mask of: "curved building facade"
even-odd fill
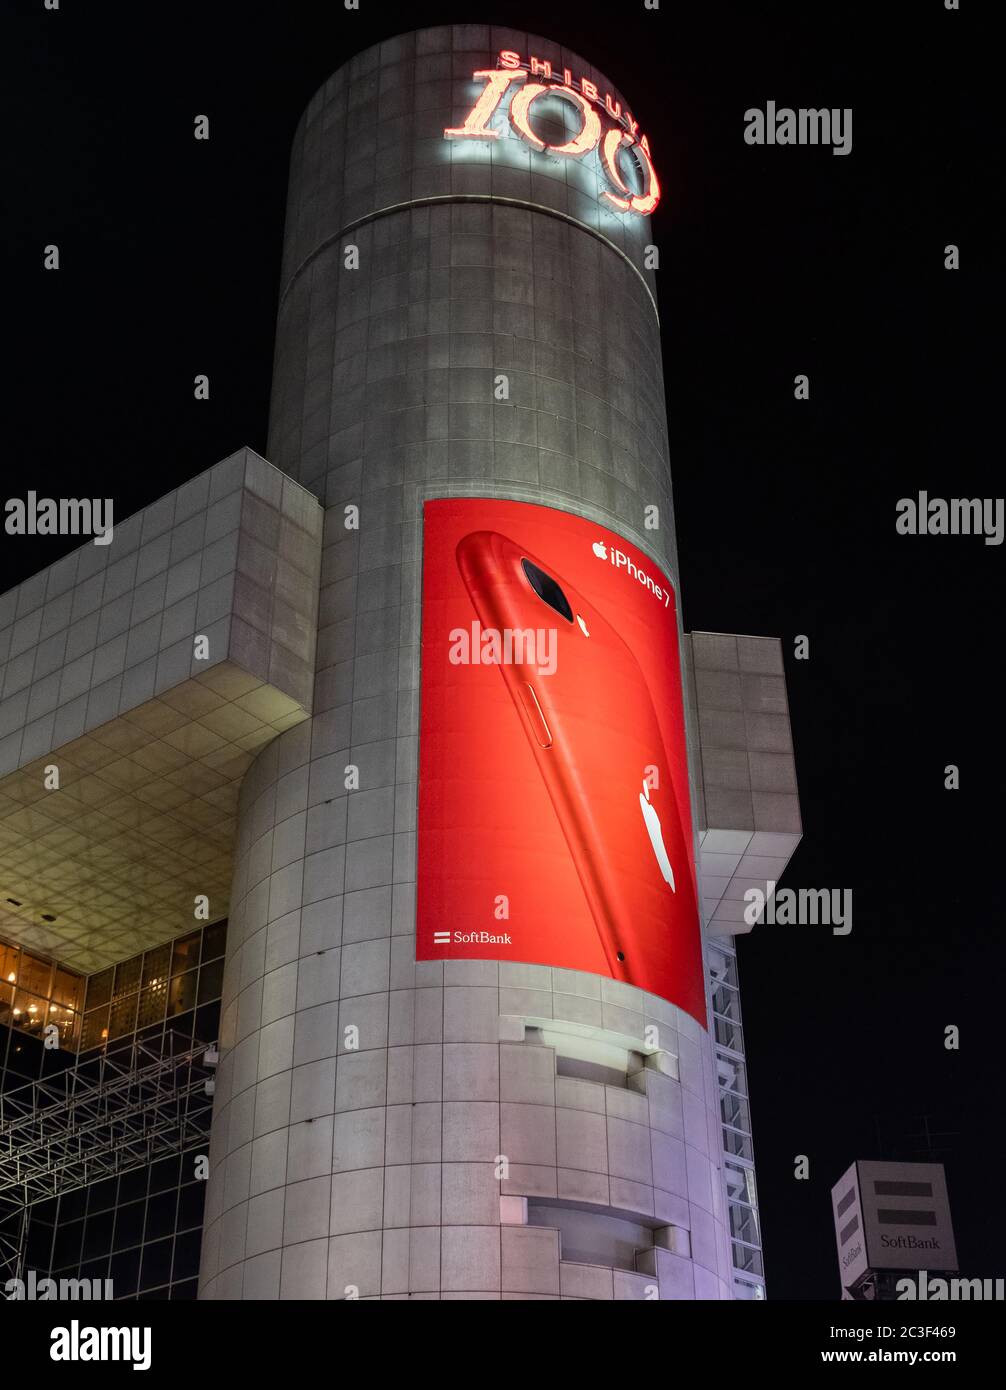
[[[433,498],[480,497],[526,502],[582,517],[623,537],[677,582],[671,486],[649,216],[658,185],[630,103],[586,59],[538,36],[471,24],[423,30],[368,49],[336,72],[307,108],[293,143],[268,458],[324,504],[325,522],[312,717],[276,737],[246,773],[240,794],[200,1288],[201,1298],[680,1299],[733,1297],[715,1045],[698,1019],[658,995],[600,973],[509,960],[416,959],[416,912],[423,508]]]

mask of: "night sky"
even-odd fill
[[[769,1297],[831,1299],[838,1295],[829,1188],[857,1156],[945,1160],[962,1273],[1001,1277],[1002,1217],[994,1160],[1001,1145],[1001,827],[1002,739],[990,671],[1000,662],[1003,550],[974,537],[897,536],[895,505],[903,496],[984,497],[1002,493],[996,355],[986,350],[1001,273],[983,203],[996,161],[984,150],[983,93],[971,56],[993,44],[976,3],[949,14],[940,0],[899,4],[695,3],[596,5],[415,5],[303,3],[133,5],[66,1],[52,14],[35,0],[8,26],[4,83],[7,390],[5,496],[113,496],[119,520],[246,444],[264,453],[289,147],[296,121],[315,89],[354,52],[397,32],[452,20],[506,23],[570,43],[624,90],[649,137],[665,193],[654,223],[685,628],[783,637],[805,834],[783,885],[852,889],[853,933],[835,938],[828,928],[761,926],[740,943],[742,992]],[[778,105],[853,108],[853,152],[745,145],[743,111],[773,99]],[[0,537],[0,590],[12,586],[73,549],[72,539]],[[42,246],[59,243],[63,268],[43,273]],[[192,140],[194,115],[210,115],[211,141]],[[193,401],[192,378],[210,375],[211,401]],[[944,270],[946,244],[961,245],[961,271]],[[810,375],[810,401],[794,401],[793,377]],[[810,637],[810,661],[791,659],[796,634]],[[948,763],[960,765],[961,790],[943,789]],[[794,1159],[809,1156],[811,1180],[794,1181]],[[961,1028],[960,1051],[943,1049],[948,1024]]]

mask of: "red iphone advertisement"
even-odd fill
[[[650,558],[615,533],[582,518],[535,504],[464,497],[429,501],[424,509],[417,934],[418,959],[502,959],[589,971],[624,981],[672,1001],[705,1025],[704,987],[693,853],[675,596],[670,582]]]

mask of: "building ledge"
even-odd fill
[[[745,921],[745,892],[754,887],[766,892],[768,883],[779,882],[803,835],[781,639],[695,631],[685,637],[691,704],[697,719],[700,868],[703,922],[709,935],[734,935],[749,932],[753,925]]]
[[[165,940],[193,923],[196,895],[206,895],[209,921],[227,915],[238,789],[245,770],[271,738],[308,717],[312,701],[323,512],[313,495],[245,448],[116,527],[109,546],[85,545],[0,598],[0,805],[0,934],[85,971],[97,970]]]

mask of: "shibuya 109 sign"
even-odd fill
[[[538,151],[577,159],[597,149],[604,174],[611,186],[602,190],[602,196],[620,211],[643,215],[651,213],[659,202],[660,188],[646,137],[628,111],[608,92],[602,93],[595,83],[583,77],[575,78],[568,67],[554,73],[550,62],[532,56],[525,65],[519,54],[505,50],[499,54],[498,68],[474,71],[473,78],[486,84],[461,125],[444,129],[445,139],[498,140],[502,131],[490,123],[500,108],[508,109],[510,126],[515,134]],[[579,113],[580,130],[563,144],[548,144],[533,131],[530,118],[535,101],[547,94],[568,100]],[[626,154],[635,158],[641,170],[643,189],[635,193],[627,185],[619,161]]]

